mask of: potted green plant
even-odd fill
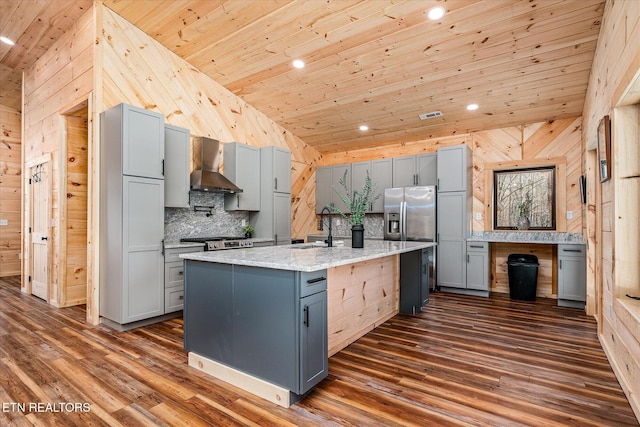
[[[344,174],[338,181],[344,190],[344,194],[340,193],[336,188],[334,190],[344,204],[349,207],[351,213],[348,215],[340,209],[331,205],[331,209],[341,215],[352,227],[352,248],[363,248],[364,244],[364,230],[363,221],[366,213],[380,196],[379,192],[374,195],[375,189],[368,171],[362,190],[349,191],[346,184],[347,170],[345,170]]]
[[[531,193],[527,192],[523,200],[519,203],[517,205],[519,216],[517,228],[520,230],[528,230],[530,226],[530,221],[529,217],[531,212],[532,202]]]
[[[243,232],[245,233],[245,237],[250,238],[252,237],[252,234],[255,230],[253,226],[249,224],[247,225],[242,227]]]

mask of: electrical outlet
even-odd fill
[[[242,227],[246,226],[246,219],[242,219],[241,224]]]
[[[337,219],[336,221],[336,225],[339,226],[341,225],[341,219]]]
[[[0,219],[0,226],[8,226],[8,220],[6,219]]]
[[[573,219],[573,212],[571,211],[566,211],[566,218],[569,219]]]
[[[475,219],[478,220],[482,220],[482,213],[479,213],[479,212],[475,214]]]

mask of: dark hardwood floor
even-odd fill
[[[595,321],[579,310],[556,307],[554,300],[539,300],[535,303],[509,301],[508,296],[493,296],[489,299],[434,293],[425,311],[416,316],[397,315],[330,359],[330,374],[309,397],[285,410],[189,367],[182,346],[181,318],[123,333],[104,327],[84,324],[84,307],[55,309],[34,297],[20,294],[18,277],[0,279],[0,425],[31,426],[203,425],[300,426],[332,425],[365,426],[442,426],[447,425],[530,426],[638,426],[638,422],[609,365],[597,339]]]

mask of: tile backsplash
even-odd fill
[[[249,223],[249,213],[244,211],[236,212],[224,211],[224,194],[193,191],[190,195],[190,208],[165,208],[165,244],[178,243],[181,238],[186,237],[209,236],[240,236],[244,234],[242,230],[242,219]],[[195,206],[201,206],[212,207],[210,216],[204,211],[194,211]]]
[[[364,230],[364,238],[376,238],[383,239],[383,232],[384,214],[367,214],[364,218],[363,222]],[[351,237],[351,225],[343,218],[335,214],[331,215],[332,223],[332,235],[342,237]],[[328,235],[328,221],[325,216],[326,223],[323,231],[318,231],[318,234]],[[340,224],[337,223],[339,219]]]

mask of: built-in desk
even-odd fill
[[[575,307],[584,307],[584,289],[586,289],[586,249],[582,234],[578,233],[510,231],[485,231],[472,233],[467,242],[488,242],[490,246],[488,261],[489,277],[489,287],[491,292],[509,293],[507,259],[509,254],[518,253],[532,254],[537,256],[539,261],[537,297],[558,298],[559,305]]]

